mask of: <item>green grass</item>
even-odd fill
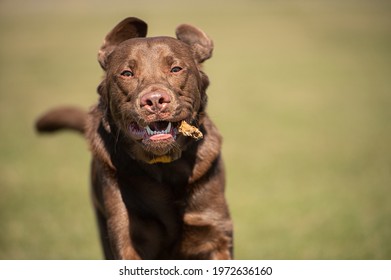
[[[98,99],[95,90],[102,73],[96,61],[96,54],[105,34],[125,16],[137,16],[148,21],[151,35],[173,35],[176,25],[186,22],[202,27],[215,41],[214,57],[205,64],[212,84],[209,90],[209,111],[224,136],[224,154],[227,172],[227,194],[235,226],[235,251],[237,259],[391,259],[391,36],[391,3],[382,0],[352,1],[203,1],[115,1],[67,1],[58,3],[42,0],[29,4],[19,0],[7,0],[0,3],[0,168],[0,259],[95,259],[101,256],[89,194],[89,154],[87,146],[79,136],[65,133],[54,137],[38,136],[33,129],[34,119],[48,108],[63,104],[75,104],[88,108]]]

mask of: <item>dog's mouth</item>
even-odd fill
[[[190,137],[196,140],[202,139],[203,135],[199,129],[191,125],[184,120],[178,122],[160,121],[151,122],[146,126],[144,127],[134,122],[129,125],[129,133],[132,139],[140,144],[144,152],[142,152],[142,159],[148,163],[167,163],[178,159],[181,155],[182,151],[181,144],[176,141],[180,134],[186,137]]]
[[[141,127],[136,123],[132,123],[129,128],[131,136],[136,140],[141,140],[145,144],[150,144],[150,142],[154,143],[161,142],[166,142],[175,141],[177,137],[178,131],[179,122],[159,121],[150,123],[145,127]]]

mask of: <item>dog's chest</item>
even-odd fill
[[[164,254],[173,252],[178,243],[182,237],[183,219],[183,214],[186,208],[188,190],[187,181],[183,178],[188,175],[183,174],[178,170],[155,168],[159,166],[153,166],[156,167],[147,171],[134,167],[132,171],[125,172],[124,170],[118,174],[121,191],[123,199],[128,210],[128,214],[131,222],[131,235],[137,245],[140,252],[147,252],[146,255],[152,258],[164,258]]]

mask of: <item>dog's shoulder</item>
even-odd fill
[[[104,126],[104,116],[103,112],[99,109],[99,105],[95,105],[90,109],[86,123],[86,127],[85,136],[91,152],[94,159],[99,161],[103,164],[106,165],[112,169],[115,169],[111,159],[110,152],[109,133]]]
[[[196,155],[195,163],[192,175],[189,180],[189,182],[194,182],[198,180],[206,174],[212,167],[220,157],[223,138],[217,128],[213,122],[206,113],[202,119],[202,125],[204,133],[204,138],[198,143]]]

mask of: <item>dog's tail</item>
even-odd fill
[[[71,130],[79,132],[83,134],[85,133],[85,128],[88,114],[85,110],[75,107],[57,107],[47,112],[40,117],[36,122],[36,128],[38,132],[43,133],[49,133],[54,132],[65,129]]]

